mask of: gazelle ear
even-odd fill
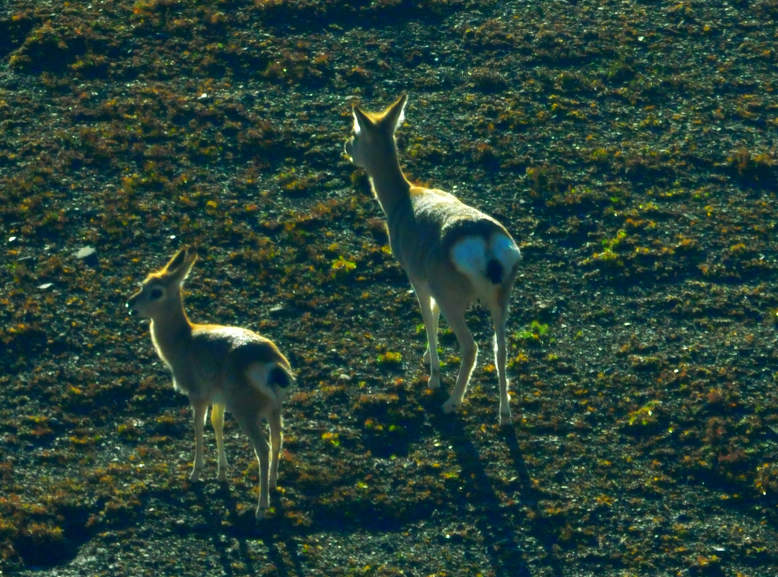
[[[197,253],[188,247],[184,247],[177,252],[166,265],[164,269],[165,274],[171,276],[178,282],[182,282],[188,275],[197,259]]]
[[[407,94],[402,94],[395,102],[388,107],[384,114],[383,122],[390,126],[393,133],[405,120],[404,110],[407,103]]]
[[[353,128],[354,134],[359,135],[362,130],[366,127],[370,126],[372,123],[365,113],[355,104],[352,109],[352,113],[354,121]]]

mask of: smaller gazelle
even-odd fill
[[[218,478],[225,481],[227,464],[224,448],[223,431],[225,409],[232,413],[252,443],[259,465],[259,493],[256,517],[261,519],[269,505],[269,488],[275,488],[277,481],[279,453],[282,445],[282,403],[295,379],[289,362],[273,342],[246,328],[189,322],[184,308],[182,286],[197,258],[195,251],[185,248],[176,253],[163,268],[148,275],[127,303],[128,310],[150,319],[151,340],[159,356],[172,372],[174,389],[188,396],[194,415],[195,451],[191,480],[198,481],[203,469],[203,431],[209,405],[218,449]],[[272,458],[268,464],[269,447],[261,418],[269,421]]]
[[[517,274],[520,250],[508,231],[497,220],[462,202],[450,193],[414,185],[407,180],[400,167],[394,132],[402,124],[407,96],[403,95],[381,113],[367,113],[357,106],[353,108],[353,136],[345,143],[345,152],[352,162],[366,171],[374,195],[385,213],[391,249],[405,270],[419,302],[427,335],[426,359],[430,364],[429,386],[438,388],[440,381],[440,366],[437,349],[437,331],[440,311],[444,314],[460,345],[462,358],[456,384],[442,408],[447,414],[461,405],[477,356],[477,346],[466,323],[465,315],[468,307],[477,299],[490,311],[495,331],[494,348],[500,392],[499,403],[499,422],[504,425],[511,422],[506,364],[506,330],[510,293]]]

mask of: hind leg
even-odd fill
[[[509,296],[511,283],[495,292],[495,298],[491,301],[489,306],[494,328],[493,346],[495,358],[495,365],[498,377],[499,391],[499,403],[498,424],[503,425],[509,425],[512,421],[510,405],[509,383],[506,371],[507,346],[506,341],[506,326],[509,309]]]
[[[270,489],[274,489],[277,485],[277,481],[279,462],[279,457],[283,442],[282,419],[280,409],[272,411],[269,420],[271,447],[271,456],[269,478],[269,485]]]
[[[509,383],[506,373],[506,346],[505,323],[503,318],[502,322],[495,321],[494,348],[495,360],[495,364],[498,376],[499,388],[499,412],[498,421],[500,425],[507,425],[511,424],[512,420],[510,405]]]
[[[249,438],[257,459],[259,472],[258,479],[258,501],[255,516],[257,520],[262,519],[269,504],[269,448],[264,428],[257,416],[253,414],[243,415],[236,411],[235,416],[241,428]]]
[[[464,308],[456,307],[442,308],[447,320],[459,343],[462,358],[455,386],[448,399],[443,405],[443,413],[450,413],[455,410],[462,404],[473,369],[477,358],[478,348],[466,323],[464,313]]]

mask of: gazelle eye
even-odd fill
[[[163,295],[163,291],[160,287],[155,287],[150,290],[149,296],[151,300],[159,300]]]

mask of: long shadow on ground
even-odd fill
[[[272,518],[255,521],[253,509],[240,514],[237,501],[226,483],[222,483],[216,496],[222,506],[204,507],[205,520],[208,526],[221,529],[207,532],[215,548],[220,552],[220,559],[224,574],[229,576],[234,574],[233,563],[227,551],[231,544],[228,540],[224,540],[225,529],[221,528],[223,519],[222,510],[227,510],[230,527],[225,532],[237,540],[240,557],[247,573],[252,575],[257,573],[248,546],[248,539],[260,539],[268,549],[268,559],[276,569],[279,577],[301,576],[305,574],[299,558],[296,553],[295,543],[289,539],[289,530],[277,521],[284,518],[280,503],[274,505],[278,513]],[[194,484],[194,490],[201,502],[206,502],[209,497],[205,495],[200,484]],[[282,549],[286,549],[288,560],[284,555]]]
[[[486,543],[486,549],[497,577],[531,577],[531,572],[520,542],[517,521],[510,508],[503,507],[492,482],[481,464],[477,447],[473,444],[458,415],[446,415],[441,413],[439,407],[430,410],[430,421],[442,436],[450,441],[462,471],[461,477],[471,484],[467,489],[472,496],[472,501],[478,504],[475,513],[467,512],[467,516],[474,520]],[[539,498],[531,484],[530,476],[519,447],[513,427],[506,427],[501,435],[506,443],[520,483],[520,501],[527,508],[533,510]],[[532,521],[530,528],[533,536],[543,545],[553,576],[562,577],[561,568],[552,550],[553,538],[537,521]]]

